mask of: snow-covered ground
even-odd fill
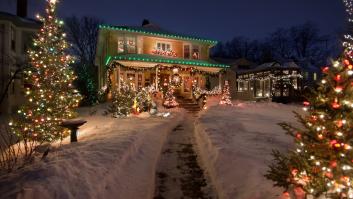
[[[81,128],[79,132],[78,143],[69,144],[67,139],[62,142],[61,147],[57,146],[50,152],[46,160],[37,162],[30,166],[16,172],[8,176],[4,176],[0,178],[0,198],[36,199],[45,198],[58,198],[62,199],[71,198],[78,198],[93,199],[97,198],[132,199],[152,198],[154,193],[155,183],[155,172],[157,163],[164,143],[168,133],[179,124],[183,117],[184,112],[179,109],[174,110],[170,116],[166,118],[160,117],[136,117],[121,119],[112,118],[108,116],[102,116],[101,109],[93,115],[88,114],[94,112],[94,109],[87,108],[80,111],[84,118],[89,122]]]
[[[195,125],[195,132],[199,155],[200,153],[202,163],[209,175],[221,199],[271,199],[278,198],[284,190],[272,187],[272,182],[264,178],[268,165],[272,159],[271,153],[273,149],[285,151],[293,146],[293,140],[276,124],[285,121],[298,125],[293,115],[292,111],[301,111],[300,106],[278,104],[265,102],[259,103],[246,102],[242,103],[238,102],[234,102],[235,106],[219,106],[211,100],[206,111],[203,111]]]

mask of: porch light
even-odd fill
[[[177,74],[179,72],[178,68],[173,68],[172,70],[173,74]]]

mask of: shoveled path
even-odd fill
[[[217,198],[215,195],[212,187],[206,178],[203,171],[198,164],[198,158],[194,148],[195,148],[194,127],[195,114],[190,113],[185,116],[184,121],[171,132],[165,145],[163,148],[161,158],[156,173],[156,186],[154,199],[210,199]]]

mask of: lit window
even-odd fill
[[[136,53],[136,38],[134,37],[126,37],[126,42],[127,46],[126,44],[127,48],[127,53]]]
[[[157,45],[157,49],[159,50],[166,51],[170,51],[171,49],[171,45],[168,43],[164,43],[158,42]]]
[[[184,45],[184,58],[186,59],[190,59],[190,45]]]
[[[136,53],[136,38],[134,37],[118,37],[118,53]]]
[[[248,81],[239,81],[238,84],[238,90],[239,92],[246,91],[248,90],[249,84],[248,86]]]
[[[317,73],[314,72],[313,75],[313,80],[316,81],[317,79]]]
[[[200,57],[200,53],[199,46],[197,45],[193,45],[192,48],[192,59],[199,59]]]

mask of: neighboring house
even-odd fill
[[[138,89],[148,86],[153,86],[159,90],[164,89],[171,83],[177,85],[176,90],[176,94],[187,98],[192,98],[192,85],[195,84],[201,88],[205,88],[208,75],[218,76],[220,71],[229,67],[228,65],[218,63],[209,58],[210,49],[218,42],[213,40],[173,33],[165,30],[145,20],[142,26],[115,26],[101,25],[99,31],[99,36],[96,57],[96,65],[98,65],[99,83],[100,88],[111,85],[112,89],[118,89],[121,81],[130,82]]]
[[[253,100],[255,101],[262,100],[283,101],[281,102],[290,101],[296,99],[301,89],[301,78],[302,80],[301,70],[299,66],[293,62],[284,63],[282,64],[275,62],[265,63],[257,66],[252,64],[251,62],[247,62],[241,61],[246,64],[240,65],[241,64],[232,65],[230,74],[234,73],[228,77],[228,81],[233,82],[231,85],[233,91],[232,96],[234,99],[245,100]]]
[[[20,65],[26,64],[26,52],[32,41],[32,38],[39,29],[41,25],[40,22],[26,17],[27,11],[27,0],[18,0],[17,16],[9,13],[0,12],[0,93],[3,94],[11,78]],[[23,84],[21,76],[19,74],[11,84],[3,102],[1,105],[0,114],[6,114],[13,113],[23,101]]]
[[[302,83],[304,88],[306,87],[310,87],[312,88],[316,86],[319,80],[320,81],[322,77],[322,75],[321,68],[313,65],[309,62],[301,61],[299,64],[301,68],[303,77],[303,83]]]

